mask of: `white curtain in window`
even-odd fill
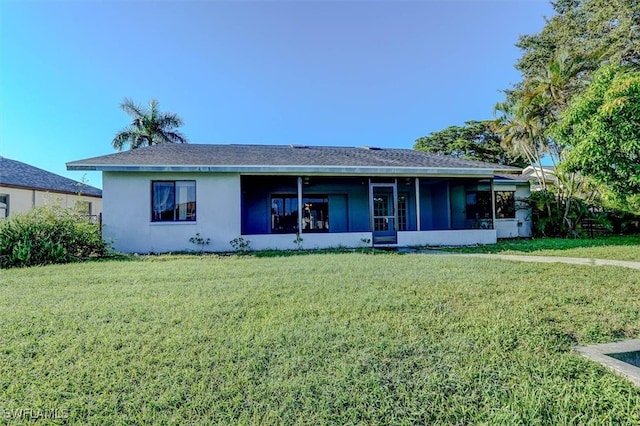
[[[157,219],[161,218],[162,213],[168,210],[173,210],[174,206],[174,186],[173,182],[154,182],[154,194],[153,201],[154,215]]]
[[[195,181],[176,181],[176,193],[177,215],[176,220],[194,220],[195,216],[195,202],[196,198],[195,193]]]

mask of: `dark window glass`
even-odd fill
[[[196,200],[195,181],[152,181],[152,221],[156,222],[171,221],[196,221]]]
[[[468,220],[489,219],[492,217],[491,212],[492,208],[491,203],[491,191],[471,191],[466,193],[466,217]]]
[[[508,218],[515,218],[516,214],[515,201],[515,191],[501,191],[495,192],[496,200],[495,198],[496,217],[497,219]]]
[[[273,195],[271,199],[271,231],[275,233],[293,233],[298,232],[298,200],[296,195]],[[302,232],[329,232],[329,205],[328,196],[324,195],[312,195],[302,198]]]
[[[303,198],[303,232],[329,232],[329,202],[327,196],[314,196],[307,198]]]

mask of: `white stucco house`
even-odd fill
[[[526,209],[519,208],[518,200],[529,195],[529,181],[521,178],[520,169],[405,149],[393,149],[283,145],[236,145],[164,144],[66,163],[68,170],[101,170],[103,177],[103,235],[121,252],[169,252],[195,249],[189,239],[197,234],[212,239],[207,251],[231,251],[230,241],[239,237],[250,241],[252,249],[292,249],[298,246],[295,240],[299,236],[302,248],[353,247],[367,245],[388,246],[465,245],[495,243],[498,238],[527,237],[531,235],[530,215]]]
[[[47,171],[16,160],[0,157],[0,220],[14,214],[27,212],[35,207],[48,204],[57,204],[66,207],[76,207],[82,209],[87,215],[98,217],[102,211],[102,190]]]

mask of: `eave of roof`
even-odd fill
[[[289,175],[296,174],[319,175],[374,175],[415,176],[440,176],[444,175],[459,176],[465,175],[472,176],[493,176],[494,169],[466,168],[422,167],[387,167],[365,166],[309,166],[305,165],[297,166],[231,165],[217,165],[213,166],[195,165],[86,165],[79,163],[67,166],[69,170],[101,171],[110,172],[200,172],[258,174],[268,174]]]
[[[182,145],[166,144],[111,154],[67,163],[67,170],[92,170],[110,172],[202,172],[256,174],[363,175],[463,176],[489,176],[497,172],[513,172],[522,170],[516,168],[427,153],[408,149],[379,149],[347,147],[315,146],[253,145],[214,145],[196,144]]]

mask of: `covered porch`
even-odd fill
[[[241,175],[241,229],[243,237],[250,240],[254,249],[319,248],[332,247],[387,246],[452,245],[489,244],[496,242],[492,176],[460,177],[405,176],[399,177],[369,176],[341,176]]]

